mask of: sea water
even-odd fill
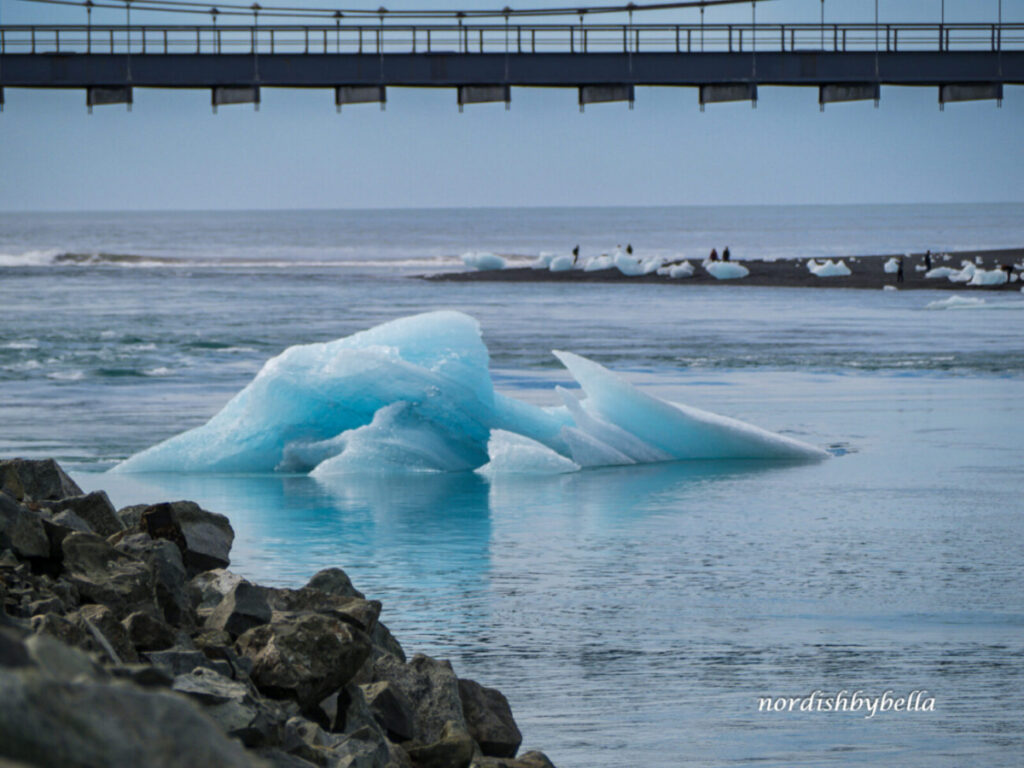
[[[491,211],[10,215],[0,221],[0,455],[57,456],[85,489],[107,488],[116,505],[187,497],[230,517],[236,530],[232,567],[259,582],[296,585],[324,566],[342,566],[366,594],[384,600],[384,618],[407,650],[451,659],[458,673],[503,690],[510,699],[528,745],[545,749],[558,766],[865,765],[1017,765],[1024,745],[1024,438],[1024,296],[963,292],[983,302],[945,302],[949,292],[765,289],[736,286],[435,283],[409,275],[459,265],[458,255],[471,249],[534,258],[541,250],[608,249],[629,241],[638,252],[681,253],[699,261],[712,245],[743,255],[828,255],[1024,245],[1024,206],[891,209],[647,209],[631,211]],[[574,385],[550,350],[568,350],[594,359],[651,395],[731,416],[826,449],[833,458],[807,466],[741,461],[680,462],[527,477],[467,472],[388,476],[105,475],[117,461],[210,418],[272,357],[293,344],[329,341],[398,317],[443,308],[463,311],[480,320],[497,392],[546,407],[560,403],[553,387]],[[935,712],[759,713],[758,698],[891,690],[898,696],[925,689],[935,700]]]

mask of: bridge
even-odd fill
[[[388,87],[453,88],[457,103],[510,102],[513,87],[574,88],[580,105],[614,101],[633,102],[637,86],[686,87],[696,89],[698,105],[729,101],[757,102],[759,86],[817,87],[820,103],[879,99],[881,86],[935,87],[939,105],[964,100],[1002,99],[1005,85],[1024,85],[1024,23],[651,24],[564,23],[478,23],[384,24],[354,23],[337,18],[334,24],[261,24],[217,25],[215,11],[212,25],[0,25],[0,107],[4,88],[84,88],[87,105],[132,104],[134,88],[209,89],[212,104],[259,103],[261,88],[320,88],[333,90],[335,104],[386,103]]]

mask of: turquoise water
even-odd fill
[[[167,214],[109,218],[76,240],[75,217],[37,216],[31,226],[0,217],[0,252],[22,260],[0,271],[0,455],[58,455],[84,488],[107,488],[116,504],[189,497],[230,516],[237,533],[233,567],[260,582],[297,585],[323,566],[341,565],[363,591],[385,602],[384,618],[407,649],[452,659],[458,673],[501,688],[511,700],[528,746],[544,748],[559,766],[1017,765],[1024,743],[1024,475],[1024,296],[1003,294],[971,309],[926,309],[948,293],[648,286],[439,284],[406,277],[485,244],[477,233],[501,232],[513,254],[558,247],[573,216],[516,212],[434,212],[411,230],[382,215],[344,242],[344,227],[311,223],[307,214]],[[498,390],[532,402],[554,404],[552,385],[571,381],[548,351],[563,348],[595,358],[653,394],[752,422],[832,450],[833,459],[814,465],[700,462],[585,471],[564,476],[486,478],[473,473],[394,478],[119,476],[101,472],[137,450],[206,420],[272,356],[291,344],[335,338],[391,318],[442,307],[461,309],[481,319]],[[846,253],[901,249],[928,228],[932,213],[905,211],[859,239],[848,210],[786,209],[763,238],[802,250],[827,231]],[[758,697],[845,691],[876,695],[926,689],[935,699],[934,713],[758,713]],[[950,235],[919,247],[1009,245],[1004,229],[980,239],[975,210],[945,212]],[[635,212],[657,234],[652,251],[693,235],[682,224],[693,210]],[[143,267],[61,262],[53,253],[110,253],[176,260]],[[625,239],[610,219],[589,213],[593,241]],[[312,242],[307,252],[275,254],[276,246],[294,239]],[[722,229],[738,211],[712,209]],[[899,248],[873,247],[886,234]],[[191,250],[175,251],[175,231]],[[262,221],[259,238],[243,224]]]

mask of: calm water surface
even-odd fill
[[[527,254],[571,240],[572,213],[435,212],[399,226],[382,213],[351,232],[309,214],[260,215],[262,239],[246,234],[247,214],[176,214],[0,220],[0,359],[0,455],[57,455],[86,489],[106,488],[117,505],[186,497],[230,516],[237,533],[233,567],[259,582],[299,585],[321,567],[341,565],[365,593],[384,600],[384,618],[407,649],[452,659],[458,673],[500,688],[511,700],[528,745],[545,749],[559,766],[1019,765],[1024,737],[1024,297],[1004,294],[972,309],[926,309],[947,294],[629,285],[445,285],[408,278],[475,246]],[[209,418],[268,358],[291,344],[335,338],[395,317],[441,307],[460,309],[480,318],[499,390],[537,403],[555,403],[552,386],[570,381],[549,352],[564,348],[598,359],[653,394],[747,420],[832,449],[833,459],[816,465],[707,462],[596,470],[554,477],[482,477],[473,473],[395,478],[124,476],[101,474],[118,459]],[[827,233],[830,251],[849,253],[1024,243],[1005,222],[1022,211],[945,211],[939,244],[920,243],[937,215],[928,209],[877,218],[884,235],[859,233],[849,210],[784,209],[727,232],[736,209],[709,209],[714,237],[765,248],[808,248]],[[757,698],[843,691],[927,690],[937,700],[933,713],[758,713]],[[652,209],[631,214],[653,232],[651,250],[696,247],[694,210]],[[588,213],[593,241],[642,240],[616,218]],[[68,264],[58,254],[97,252],[191,261]]]

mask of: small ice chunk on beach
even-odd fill
[[[749,275],[749,270],[741,264],[733,262],[711,261],[706,261],[704,265],[707,272],[717,279],[722,280],[743,278]]]
[[[693,266],[688,260],[684,260],[683,262],[669,266],[668,269],[668,276],[673,279],[683,279],[693,277],[695,271]]]
[[[501,270],[506,267],[506,260],[502,257],[496,254],[488,252],[467,252],[460,257],[465,265],[480,271],[488,271]]]
[[[551,259],[548,269],[552,272],[562,272],[571,271],[574,266],[574,257],[570,254],[561,254]]]
[[[852,273],[848,266],[840,259],[835,261],[827,260],[810,271],[818,277],[825,277],[848,276]]]
[[[936,267],[926,272],[924,276],[926,279],[947,278],[955,271],[949,267]]]
[[[969,283],[974,277],[976,271],[976,265],[964,259],[961,264],[963,268],[958,271],[951,272],[948,277],[951,282],[962,283]]]
[[[623,275],[630,276],[636,276],[644,274],[642,264],[635,258],[621,251],[617,251],[614,257],[614,265]]]
[[[665,263],[665,257],[649,257],[641,262],[641,274],[645,275],[658,272],[662,268]]]
[[[896,274],[899,269],[899,259],[896,257],[892,257],[886,261],[883,266],[884,272],[888,274]]]
[[[535,260],[531,262],[530,267],[537,270],[548,269],[553,259],[559,255],[555,252],[541,252]]]
[[[990,270],[976,269],[968,285],[985,286],[1000,285],[1008,283],[1008,276],[1005,270],[1000,269]]]
[[[584,272],[601,271],[606,269],[610,269],[615,266],[614,260],[609,256],[605,254],[603,255],[589,258],[583,268]]]

